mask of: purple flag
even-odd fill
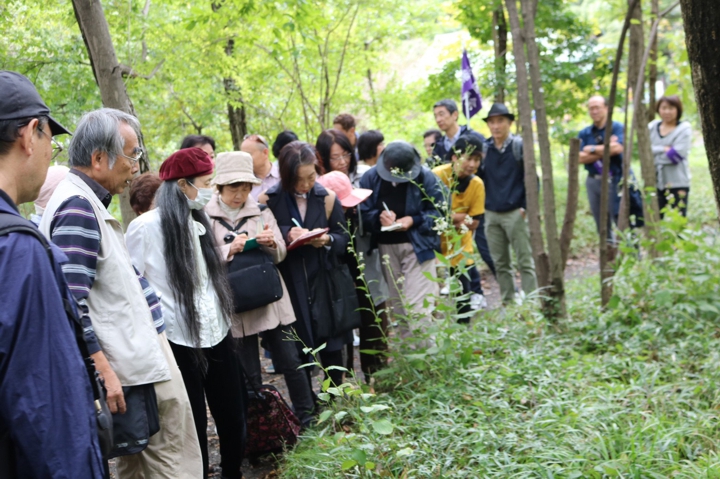
[[[461,74],[462,72],[462,107],[464,115],[468,120],[480,111],[482,107],[482,100],[480,91],[474,78],[466,50],[463,50]]]

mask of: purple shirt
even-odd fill
[[[277,162],[274,162],[267,176],[263,179],[261,184],[254,186],[251,192],[253,199],[257,200],[260,195],[276,184],[280,182],[279,167]]]

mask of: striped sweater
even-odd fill
[[[75,196],[68,199],[58,208],[51,224],[51,233],[52,241],[63,250],[70,260],[61,267],[67,280],[69,288],[78,303],[89,353],[92,354],[101,350],[93,328],[87,303],[87,299],[95,279],[97,263],[101,240],[99,225],[89,201],[81,196]],[[156,293],[144,277],[135,269],[153,318],[155,328],[159,335],[165,328],[160,303]],[[102,186],[90,184],[91,180],[83,175],[83,179],[95,190]],[[109,195],[103,195],[104,204]]]

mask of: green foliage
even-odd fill
[[[376,396],[366,396],[361,408],[333,409],[345,411],[340,423],[324,423],[309,432],[296,449],[287,455],[281,477],[430,477],[558,477],[577,478],[632,477],[719,477],[717,409],[720,405],[720,374],[716,366],[720,356],[720,331],[716,320],[720,316],[718,235],[687,227],[685,221],[677,217],[665,219],[662,239],[668,254],[659,260],[626,255],[615,277],[615,297],[610,310],[602,313],[596,300],[596,280],[572,283],[569,305],[570,320],[551,326],[527,306],[485,315],[469,329],[446,325],[438,333],[437,345],[426,350],[404,351],[394,355],[390,367],[376,375]],[[385,418],[393,427],[372,426]]]

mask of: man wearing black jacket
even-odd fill
[[[466,125],[458,126],[459,112],[456,102],[450,99],[444,99],[436,103],[433,107],[435,119],[438,127],[444,134],[435,144],[432,154],[436,161],[443,163],[447,163],[451,161],[451,157],[448,157],[448,153],[459,137],[464,134],[470,132],[479,136],[484,142],[485,138],[481,134],[474,131]]]

